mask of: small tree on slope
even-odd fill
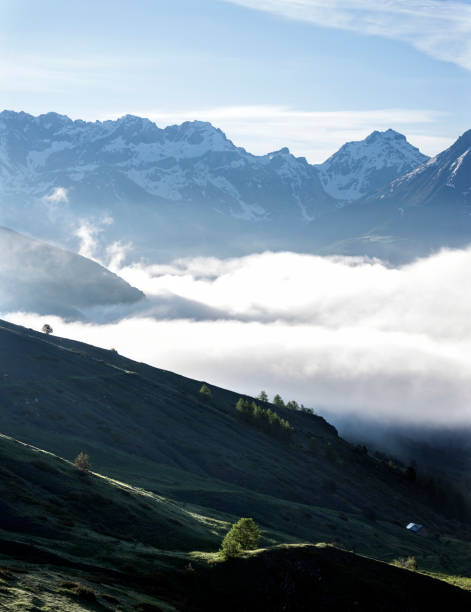
[[[260,531],[252,518],[241,518],[237,523],[233,524],[231,528],[225,536],[221,546],[220,552],[225,559],[232,557],[237,557],[243,550],[252,550],[258,547],[260,539]]]
[[[279,394],[276,394],[273,399],[273,404],[278,407],[282,407],[281,408],[285,406],[284,402],[282,398]]]
[[[267,394],[263,389],[256,398],[263,402],[269,402],[269,399]]]
[[[75,459],[74,464],[75,466],[80,472],[85,473],[89,471],[91,467],[91,464],[88,455],[82,452],[80,452]]]
[[[210,398],[212,397],[212,393],[210,388],[204,383],[203,383],[199,391],[199,393],[203,395],[204,397],[209,399]]]

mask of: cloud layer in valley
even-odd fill
[[[378,261],[355,258],[321,257],[288,253],[267,253],[226,260],[202,258],[175,261],[170,265],[132,265],[119,270],[124,279],[145,292],[148,298],[131,309],[96,313],[101,323],[87,324],[48,317],[56,333],[108,348],[116,347],[121,354],[190,376],[246,393],[255,393],[264,388],[328,412],[390,421],[462,424],[471,422],[471,327],[470,250],[444,252],[401,268],[390,268]],[[3,318],[38,330],[46,320],[33,314],[12,313]]]

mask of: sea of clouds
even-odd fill
[[[203,258],[180,259],[169,265],[134,264],[114,269],[126,280],[146,293],[146,299],[133,306],[89,311],[90,322],[70,321],[28,313],[2,313],[1,318],[39,330],[46,321],[53,326],[55,334],[118,350],[123,355],[217,385],[254,395],[264,388],[270,395],[281,393],[285,400],[294,399],[329,415],[357,416],[386,423],[471,425],[471,249],[442,252],[397,269],[377,260],[270,252],[231,259]]]

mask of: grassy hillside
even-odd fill
[[[99,605],[105,605],[102,595],[120,596],[122,609],[134,609],[140,603],[171,602],[178,609],[192,609],[175,593],[193,593],[194,571],[214,596],[214,575],[230,582],[253,572],[271,572],[269,565],[305,563],[312,569],[312,555],[321,555],[325,562],[351,565],[355,583],[367,585],[369,566],[358,554],[388,562],[414,555],[419,569],[466,587],[471,571],[470,533],[459,519],[466,513],[448,502],[445,491],[431,491],[408,477],[404,469],[366,454],[338,437],[336,430],[321,418],[308,413],[276,409],[295,428],[290,440],[283,440],[241,419],[235,408],[239,395],[210,385],[211,398],[199,392],[203,383],[132,361],[109,351],[0,323],[0,459],[0,537],[3,541],[2,554],[25,570],[16,576],[16,588],[6,580],[4,597],[13,605],[15,589],[27,599],[36,583],[44,604],[33,609],[75,609],[47,601],[64,598],[77,604],[79,587],[56,586],[62,582],[89,585],[89,575],[100,573]],[[240,569],[231,571],[231,564],[218,562],[215,554],[226,529],[241,516],[252,516],[262,528],[262,547],[289,543],[293,547],[270,550],[240,561]],[[393,584],[406,573],[409,581],[418,575],[381,564],[379,590],[388,588],[394,600]],[[46,594],[31,559],[46,564],[54,574],[55,593]],[[94,474],[82,475],[71,463],[80,450],[90,454]],[[428,525],[429,537],[413,536],[403,528],[410,520]],[[335,542],[337,552],[327,549],[298,547],[302,543]],[[199,589],[195,591],[193,609],[209,609]]]
[[[239,560],[221,562],[215,554],[187,551],[192,546],[202,549],[214,548],[233,518],[165,498],[95,473],[81,474],[69,461],[1,435],[0,440],[1,489],[0,524],[0,603],[13,610],[189,610],[306,610],[319,605],[322,610],[427,610],[433,604],[460,610],[471,603],[471,594],[432,579],[327,545],[292,544],[249,553]],[[265,543],[289,535],[263,530]]]

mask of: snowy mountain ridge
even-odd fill
[[[127,115],[116,120],[88,122],[53,113],[35,116],[23,112],[3,111],[0,115],[0,224],[49,240],[59,240],[66,248],[76,249],[79,228],[85,223],[104,244],[119,241],[132,244],[141,256],[164,257],[192,253],[244,253],[276,248],[310,249],[313,225],[345,205],[386,188],[391,181],[414,169],[427,159],[400,134],[392,130],[374,132],[363,141],[348,143],[321,165],[310,164],[304,157],[296,157],[285,147],[265,155],[255,155],[236,145],[219,129],[207,122],[193,121],[161,128],[148,119]]]
[[[323,164],[311,165],[303,158],[297,158],[286,148],[261,156],[256,156],[233,144],[222,131],[205,122],[192,121],[162,129],[148,119],[127,115],[116,120],[87,122],[52,113],[36,116],[4,110],[0,115],[0,172],[4,194],[21,188],[33,195],[44,198],[46,189],[56,187],[59,178],[64,179],[68,187],[105,168],[117,172],[149,194],[171,201],[195,199],[189,192],[192,188],[205,198],[209,189],[223,200],[230,199],[229,213],[239,217],[256,218],[270,213],[255,195],[265,181],[246,176],[246,184],[251,181],[256,191],[249,197],[234,179],[243,171],[260,176],[271,172],[288,185],[289,197],[304,219],[311,220],[318,215],[312,197],[313,191],[321,206],[331,199],[344,201],[354,200],[373,192],[395,178],[415,168],[428,158],[408,143],[404,136],[392,130],[374,132],[363,141],[347,143]],[[309,186],[311,197],[305,192],[306,182]]]
[[[385,188],[374,197],[402,202],[408,205],[424,204],[430,202],[440,202],[444,199],[449,202],[459,203],[469,205],[471,200],[471,130],[468,130],[450,147],[411,171],[395,179]]]
[[[80,183],[85,181],[98,183],[115,194],[117,199],[142,200],[142,192],[170,202],[199,201],[209,203],[215,209],[240,218],[252,219],[265,217],[271,212],[261,201],[260,193],[270,191],[268,184],[283,183],[281,191],[287,204],[298,208],[298,213],[310,219],[315,216],[314,208],[329,201],[319,182],[316,169],[301,158],[296,158],[285,149],[263,156],[255,156],[236,146],[220,130],[205,122],[193,121],[161,129],[150,120],[128,115],[117,120],[91,123],[52,113],[35,117],[27,114],[4,111],[0,116],[0,193],[4,196],[17,196],[19,191],[37,198],[47,197],[58,186],[73,190],[72,194],[83,187]],[[89,198],[104,197],[92,189]]]
[[[403,135],[390,129],[384,132],[375,131],[362,141],[349,142],[322,164],[318,165],[322,184],[326,192],[337,200],[352,201],[373,193],[397,177],[413,170],[426,161],[428,157],[420,152],[418,148],[411,145]]]

